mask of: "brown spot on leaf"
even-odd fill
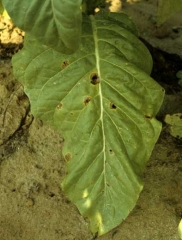
[[[69,60],[66,60],[62,62],[61,67],[63,69],[65,69],[68,65],[69,67],[70,62],[69,64]]]
[[[71,157],[71,153],[67,153],[64,158],[65,158],[65,161],[68,162],[69,162],[72,156]]]
[[[99,78],[98,73],[95,72],[90,75],[90,80],[91,84],[95,85],[99,83],[100,82]]]
[[[89,96],[87,96],[84,100],[84,105],[87,106],[89,102],[90,102],[92,98]]]
[[[114,153],[112,149],[110,149],[109,152],[112,156]]]
[[[112,109],[116,109],[117,107],[114,103],[110,103],[110,108]]]
[[[151,116],[147,115],[145,115],[145,117],[147,120],[151,120],[153,118]]]
[[[59,103],[56,108],[59,109],[61,109],[63,105],[61,104],[63,103]]]

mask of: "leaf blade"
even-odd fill
[[[180,11],[182,11],[182,0],[159,0],[159,3],[157,11],[157,25],[160,26],[162,24],[174,14]]]
[[[66,140],[63,150],[69,173],[62,183],[62,188],[84,216],[89,218],[91,230],[101,235],[118,225],[129,213],[135,205],[143,186],[141,176],[148,158],[160,133],[161,124],[154,118],[162,103],[163,93],[162,88],[148,76],[152,67],[151,57],[142,43],[138,40],[135,28],[130,21],[126,24],[126,15],[122,15],[125,20],[123,26],[120,22],[124,20],[116,14],[107,15],[102,13],[95,16],[84,17],[82,43],[79,50],[71,56],[60,54],[45,46],[40,46],[35,52],[27,50],[32,46],[37,46],[36,40],[31,40],[31,36],[25,40],[26,48],[13,59],[15,69],[17,68],[16,76],[25,84],[27,94],[32,100],[32,111],[35,116],[39,117],[59,130]],[[34,67],[34,73],[31,72]],[[49,58],[49,62],[45,61]]]
[[[2,4],[2,1],[0,0],[0,14],[2,14],[4,10],[4,8]]]
[[[3,0],[3,3],[10,16],[16,25],[20,28],[28,33],[30,33],[35,37],[42,43],[46,45],[51,47],[56,50],[68,54],[70,54],[77,50],[79,46],[81,33],[81,12],[80,7],[82,0],[71,0],[67,1],[63,0],[50,0],[38,1],[34,0],[30,1],[22,0],[12,0],[14,1],[7,0]]]

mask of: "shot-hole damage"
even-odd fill
[[[68,65],[69,67],[70,62],[69,64],[69,60],[64,60],[61,65],[61,69],[65,69]]]
[[[57,109],[61,109],[63,105],[61,104],[63,103],[59,103],[56,107]]]
[[[112,149],[109,149],[110,156],[111,155],[115,154],[114,153]]]
[[[89,96],[88,96],[84,98],[84,105],[87,106],[89,102],[90,102],[92,98]]]
[[[151,116],[147,115],[145,115],[145,117],[147,120],[151,120],[153,118]]]
[[[65,161],[68,162],[69,162],[72,156],[71,153],[67,153],[64,157]]]
[[[96,85],[100,82],[98,73],[95,72],[90,75],[90,80],[91,84]]]
[[[118,107],[113,103],[111,101],[110,106],[111,109],[116,109]]]

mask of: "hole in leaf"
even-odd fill
[[[98,73],[92,73],[90,76],[90,80],[91,84],[95,85],[99,83],[100,82],[99,78]]]
[[[112,149],[110,149],[109,152],[112,156],[114,153]]]
[[[89,102],[90,102],[92,98],[89,96],[87,96],[84,100],[84,105],[87,106]]]
[[[63,103],[59,103],[56,108],[59,109],[61,109],[63,105],[61,104]]]
[[[62,62],[61,67],[63,69],[65,69],[68,65],[69,67],[69,63],[70,64],[68,60],[66,60]]]
[[[151,120],[153,118],[151,116],[145,115],[145,117],[146,119]]]
[[[110,108],[112,109],[116,109],[117,107],[114,103],[110,103]]]
[[[71,153],[67,153],[64,158],[65,158],[65,161],[68,162],[70,161],[71,157]]]

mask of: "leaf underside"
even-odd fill
[[[52,125],[62,133],[65,139],[63,154],[67,162],[68,174],[61,185],[63,189],[78,208],[82,215],[89,218],[91,231],[100,235],[107,232],[122,222],[128,215],[135,205],[143,186],[141,178],[142,173],[160,132],[161,124],[154,118],[161,105],[163,97],[163,89],[149,76],[152,66],[151,56],[148,51],[138,38],[136,28],[128,17],[123,13],[100,13],[94,16],[83,16],[83,30],[80,48],[72,55],[60,54],[52,49],[40,44],[28,34],[25,40],[24,49],[13,58],[14,72],[16,77],[24,84],[26,93],[30,98],[33,114],[37,117]]]
[[[3,0],[4,7],[5,7],[15,24],[21,29],[29,33],[42,43],[58,51],[66,54],[70,54],[77,50],[79,46],[80,42],[81,30],[81,12],[80,7],[82,0],[45,0],[41,1],[33,0],[29,1],[25,0]]]

